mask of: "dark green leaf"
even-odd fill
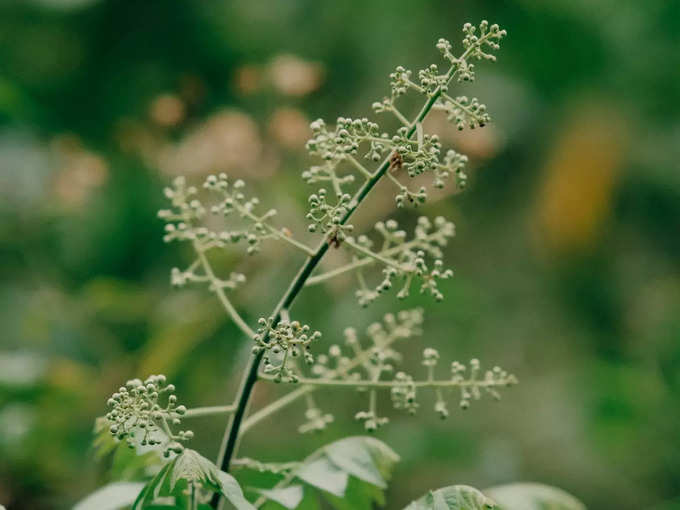
[[[484,491],[487,495],[495,500],[498,504],[500,510],[585,510],[586,506],[569,494],[562,490],[554,487],[533,483],[515,483],[491,488]]]
[[[489,510],[498,508],[494,501],[483,494],[478,490],[472,487],[461,485],[455,485],[438,489],[430,492],[416,501],[407,506],[405,510]]]

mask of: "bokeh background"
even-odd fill
[[[298,177],[309,161],[303,150],[310,119],[365,115],[388,90],[387,75],[398,63],[416,69],[439,59],[433,43],[442,35],[459,44],[461,24],[486,18],[509,30],[495,65],[479,65],[478,82],[463,89],[488,104],[494,124],[460,136],[435,117],[431,123],[449,144],[471,157],[471,183],[464,195],[442,197],[424,210],[429,214],[446,214],[457,223],[457,237],[447,252],[457,276],[442,288],[448,298],[440,305],[414,295],[404,304],[385,297],[366,310],[356,307],[351,279],[302,294],[296,312],[332,340],[349,324],[365,326],[393,308],[424,305],[428,319],[424,339],[405,348],[415,371],[423,344],[438,346],[444,359],[480,358],[514,372],[522,384],[505,393],[501,403],[481,402],[440,422],[425,400],[417,418],[398,416],[377,434],[402,455],[387,507],[397,509],[429,488],[460,482],[482,488],[519,479],[556,484],[580,497],[592,509],[680,509],[680,7],[675,0],[356,1],[6,0],[0,4],[0,501],[11,509],[63,509],[106,480],[106,466],[95,461],[90,447],[93,419],[104,412],[106,397],[127,378],[161,371],[178,385],[180,398],[190,406],[227,403],[235,388],[248,345],[205,288],[171,290],[169,268],[189,262],[186,248],[161,243],[162,225],[154,214],[163,203],[161,189],[178,173],[197,180],[216,170],[247,179],[266,203],[275,205],[293,232],[304,232],[305,186]],[[290,459],[343,435],[362,432],[350,417],[364,404],[357,394],[332,393],[336,423],[321,435],[297,438],[303,407],[295,407],[252,430],[242,443],[243,454],[266,460]],[[259,256],[245,260],[238,251],[224,253],[215,264],[221,271],[240,270],[251,282],[234,299],[250,322],[270,311],[300,261],[298,255],[271,244]],[[207,418],[193,422],[195,448],[213,457],[225,419]],[[391,209],[391,190],[382,190],[357,219],[357,225],[368,226]],[[262,385],[254,397],[260,406],[275,395]],[[398,213],[406,225],[413,222],[414,212]]]

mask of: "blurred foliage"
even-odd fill
[[[581,0],[316,2],[61,0],[5,0],[0,5],[0,499],[11,509],[64,509],[106,479],[90,445],[94,419],[105,412],[105,397],[125,379],[163,370],[177,385],[182,401],[195,405],[223,404],[233,392],[248,345],[207,292],[169,289],[169,268],[186,263],[190,254],[161,242],[161,222],[156,219],[163,185],[179,172],[195,177],[217,170],[248,179],[296,232],[304,230],[299,173],[307,162],[302,150],[311,118],[362,115],[385,93],[386,76],[395,66],[429,61],[438,36],[455,40],[462,22],[488,18],[510,32],[498,62],[472,90],[484,97],[496,122],[470,134],[447,133],[448,141],[470,156],[474,171],[469,189],[459,197],[444,196],[427,211],[456,219],[458,236],[450,251],[457,277],[441,286],[447,300],[440,306],[414,295],[404,306],[423,305],[429,319],[424,334],[448,358],[490,360],[518,375],[521,384],[496,405],[485,404],[440,423],[432,413],[396,420],[378,434],[401,455],[388,496],[388,508],[400,508],[429,489],[456,483],[484,487],[527,478],[563,487],[593,508],[677,508],[680,486],[680,90],[680,10],[673,0]],[[339,420],[323,434],[295,439],[299,408],[254,429],[241,445],[248,456],[273,461],[291,459],[362,427],[351,420],[354,396],[334,390]],[[250,285],[239,293],[238,305],[251,323],[278,299],[300,256],[264,250],[263,255],[245,260],[226,252],[218,265],[250,275]],[[331,340],[350,322],[366,325],[390,308],[389,299],[359,313],[347,282],[337,280],[332,287],[309,289],[296,305],[299,314]],[[216,451],[224,419],[196,419],[194,447],[206,454]],[[356,225],[369,225],[391,205],[390,193],[359,214]],[[257,387],[255,406],[272,397],[272,388]]]

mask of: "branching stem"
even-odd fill
[[[240,435],[242,422],[247,410],[253,388],[258,378],[259,366],[265,351],[260,351],[256,354],[252,354],[242,380],[235,402],[236,408],[227,427],[216,465],[228,473],[231,460],[235,452]],[[313,254],[309,256],[271,314],[273,328],[277,325],[280,320],[281,309],[290,308],[312,273],[326,253],[331,245],[324,239]],[[340,225],[345,225],[360,204],[388,170],[390,167],[391,153],[360,188],[348,205],[347,210],[341,220]],[[412,138],[416,130],[416,126],[422,122],[442,93],[439,86],[427,100],[407,130],[406,138]],[[220,501],[220,496],[216,494],[211,501],[211,507],[217,508]],[[451,79],[455,73],[457,66],[453,64],[447,74],[447,81]],[[463,58],[472,50],[468,49],[464,54]]]
[[[296,384],[307,386],[341,387],[388,389],[405,385],[405,383],[400,381],[381,381],[373,379],[351,380],[345,380],[322,378],[317,379],[313,378],[300,377]],[[458,387],[476,387],[481,388],[508,385],[513,383],[515,379],[511,375],[507,379],[503,380],[447,380],[424,380],[409,382],[409,384],[417,388],[435,388]],[[274,377],[267,375],[259,376],[263,379],[272,381]]]
[[[318,275],[310,277],[305,284],[308,286],[315,285],[339,275],[370,264],[376,261],[376,257],[368,256],[356,260],[348,264]],[[377,254],[382,258],[388,257],[397,254],[401,251],[409,249],[416,246],[421,245],[435,238],[439,234],[431,234],[422,239],[415,239],[378,252]]]
[[[223,406],[211,406],[199,407],[188,409],[183,417],[188,418],[208,416],[216,415],[233,413],[235,409],[235,405],[225,405]]]
[[[245,335],[251,338],[256,334],[243,319],[227,297],[220,283],[220,281],[215,275],[203,249],[198,242],[194,242],[194,247],[204,271],[211,284],[211,288],[215,293],[228,314],[234,322]]]

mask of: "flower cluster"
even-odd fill
[[[295,366],[295,360],[302,356],[306,364],[312,364],[315,360],[310,351],[310,344],[321,337],[321,333],[317,331],[311,332],[311,328],[296,321],[282,320],[275,324],[273,320],[261,318],[258,322],[259,327],[253,338],[255,345],[252,350],[256,354],[266,352],[264,359],[264,373],[273,375],[274,382],[296,382],[298,378]]]
[[[473,130],[477,127],[483,127],[491,120],[490,116],[487,112],[485,105],[480,103],[478,99],[474,97],[470,99],[466,96],[460,96],[453,98],[443,93],[433,108],[445,112],[449,121],[455,124],[458,130],[463,130],[466,126]]]
[[[174,385],[166,383],[165,375],[151,375],[146,380],[134,379],[130,380],[113,395],[107,403],[111,409],[105,416],[110,425],[110,433],[119,440],[125,440],[132,449],[137,445],[142,446],[164,446],[164,455],[167,456],[171,453],[181,453],[184,447],[179,442],[193,438],[193,433],[189,430],[172,433],[171,426],[180,426],[181,418],[187,411],[185,406],[177,404]]]
[[[376,223],[375,228],[382,238],[380,250],[373,250],[374,241],[364,234],[356,238],[348,237],[343,245],[355,255],[354,261],[341,268],[310,278],[309,283],[313,284],[346,271],[352,270],[356,273],[359,286],[355,294],[361,306],[367,306],[399,282],[400,288],[396,295],[400,299],[407,298],[414,283],[419,281],[419,291],[430,295],[438,301],[443,300],[443,295],[438,288],[438,281],[453,277],[453,271],[443,268],[442,249],[455,232],[453,223],[447,221],[442,217],[435,218],[434,222],[424,216],[419,218],[411,239],[407,240],[407,232],[401,229],[395,219]],[[383,266],[383,279],[375,286],[369,286],[363,267],[378,263]]]
[[[230,183],[225,173],[217,175],[209,175],[202,186],[218,199],[207,207],[198,197],[198,189],[192,186],[187,187],[184,177],[177,177],[173,182],[173,186],[165,189],[165,195],[171,202],[173,208],[160,210],[158,216],[166,222],[164,241],[193,241],[197,250],[206,251],[213,248],[222,248],[228,245],[245,242],[247,254],[252,255],[260,252],[262,241],[269,239],[278,239],[286,241],[305,251],[310,250],[292,239],[287,229],[280,229],[270,225],[270,220],[278,213],[273,208],[262,214],[257,214],[256,209],[260,202],[257,197],[247,197],[244,192],[245,182],[240,179]],[[235,215],[237,224],[220,231],[213,231],[202,225],[202,221],[208,212],[213,215],[228,217]]]
[[[306,216],[308,220],[313,221],[308,225],[309,232],[315,232],[319,230],[323,233],[328,235],[328,241],[339,245],[353,229],[352,225],[343,224],[344,217],[347,213],[349,205],[351,201],[351,195],[344,193],[339,193],[336,197],[336,201],[333,205],[327,201],[328,195],[326,188],[320,188],[317,193],[311,195],[308,200],[310,208]]]
[[[380,389],[389,390],[393,407],[413,415],[419,407],[418,392],[425,389],[432,391],[435,397],[434,411],[443,419],[448,417],[449,412],[445,396],[446,390],[458,390],[460,394],[459,407],[467,410],[472,400],[479,400],[485,393],[496,399],[501,398],[498,389],[516,384],[516,378],[498,367],[481,373],[479,360],[474,359],[467,365],[454,361],[448,378],[438,379],[435,374],[441,356],[436,349],[430,347],[424,348],[422,364],[426,370],[425,377],[418,379],[403,371],[395,371],[397,365],[401,363],[403,357],[395,348],[395,342],[420,335],[423,318],[422,309],[413,309],[385,315],[382,322],[373,323],[366,329],[365,340],[362,341],[354,328],[346,328],[344,345],[330,345],[327,354],[319,354],[310,369],[311,377],[302,375],[294,380],[299,384],[313,389],[328,386],[349,386],[368,393],[368,407],[355,414],[355,418],[363,423],[366,431],[373,431],[387,423],[389,418],[379,415],[377,394]],[[306,415],[307,421],[300,427],[300,431],[321,430],[332,420],[332,415],[323,412],[310,400]]]
[[[307,142],[306,147],[310,154],[319,157],[325,161],[337,163],[346,160],[349,156],[358,155],[360,147],[363,143],[368,143],[368,148],[363,157],[374,162],[379,162],[385,150],[381,136],[388,136],[381,133],[377,123],[370,121],[366,118],[357,119],[338,117],[335,128],[330,130],[323,120],[319,119],[311,123],[313,137]]]

